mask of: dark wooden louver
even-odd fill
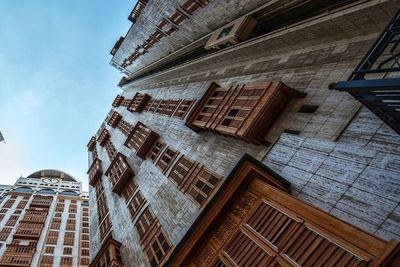
[[[139,113],[143,111],[143,109],[151,97],[147,94],[136,93],[134,97],[130,103],[127,109],[132,112],[137,112]]]
[[[257,144],[263,144],[265,135],[277,117],[283,110],[291,98],[305,96],[305,94],[288,87],[283,82],[272,82],[264,84],[238,85],[227,87],[221,87],[215,83],[211,85],[188,117],[186,125],[194,130],[208,130],[214,133],[239,138],[247,142]]]
[[[295,198],[287,193],[288,184],[272,171],[266,168],[249,156],[245,156],[236,167],[214,198],[212,202],[207,206],[171,256],[167,266],[174,266],[390,266],[399,248],[398,242],[393,241],[387,242],[336,218]]]

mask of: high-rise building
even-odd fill
[[[88,194],[82,191],[82,184],[66,173],[56,170],[47,169],[38,171],[26,177],[20,177],[13,186],[0,186],[7,191],[3,193],[0,208],[0,266],[38,266],[42,267],[75,266],[89,266],[89,203]]]
[[[97,132],[88,142],[91,215],[91,266],[366,266],[387,266],[399,264],[400,219],[400,115],[399,14],[400,0],[345,1],[185,0],[139,0],[128,18],[134,23],[124,37],[119,38],[112,50],[111,64],[125,75],[119,83],[122,91],[113,101],[111,110]]]

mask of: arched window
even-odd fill
[[[73,191],[63,191],[59,194],[62,195],[77,196],[78,196],[78,193],[77,193]]]
[[[42,189],[40,190],[36,193],[41,194],[50,194],[54,195],[55,193],[56,192],[50,189]]]
[[[32,193],[33,191],[31,188],[27,187],[18,187],[20,188],[16,188],[13,190],[11,191],[18,192],[23,192]]]
[[[89,202],[85,200],[85,201],[82,202],[82,206],[89,206]]]

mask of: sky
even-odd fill
[[[57,169],[65,172],[83,182],[83,189],[88,190],[88,180],[87,176],[88,162],[87,144],[90,138],[97,130],[110,109],[113,100],[120,91],[117,85],[123,74],[109,65],[111,49],[120,36],[124,36],[131,24],[127,17],[137,1],[131,0],[0,0],[0,129],[7,143],[0,143],[0,184],[13,184],[21,175],[26,176],[40,169]]]

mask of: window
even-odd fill
[[[89,250],[87,249],[82,249],[81,252],[81,256],[89,256]]]
[[[186,157],[182,156],[176,163],[172,168],[171,173],[170,171],[169,178],[179,187],[177,188],[182,188],[185,182],[186,182],[190,175],[194,170],[194,168],[199,164],[195,162],[190,160]]]
[[[6,226],[15,226],[16,223],[19,217],[19,215],[12,215],[6,223]]]
[[[153,146],[150,151],[148,155],[148,159],[149,157],[154,163],[156,160],[163,150],[165,146],[165,144],[159,141],[157,141]]]
[[[15,201],[15,199],[10,199],[8,200],[7,200],[3,206],[3,208],[11,208]]]
[[[0,241],[6,241],[11,232],[13,228],[9,227],[4,227],[0,232]]]
[[[69,215],[68,213],[68,218],[76,218],[76,214],[74,213],[70,213]]]
[[[0,213],[7,213],[8,209],[4,208],[0,210]]]
[[[74,248],[68,247],[64,247],[63,254],[66,255],[72,255],[72,249]]]
[[[212,173],[203,167],[199,173],[195,177],[190,186],[188,190],[188,194],[200,207],[204,205],[209,197],[215,190],[221,181],[221,177]]]
[[[41,262],[40,260],[41,265],[39,266],[48,267],[52,267],[53,265],[53,258],[54,260],[53,256],[51,256],[45,255],[41,257]]]
[[[110,137],[110,135],[107,129],[103,128],[100,133],[99,137],[97,138],[97,142],[98,141],[100,146],[104,147],[104,146],[109,139]]]
[[[73,258],[71,257],[61,257],[61,263],[60,261],[61,266],[72,266],[73,260]]]
[[[89,242],[85,241],[82,241],[81,244],[82,247],[85,248],[89,248]]]
[[[85,266],[89,265],[89,258],[81,258],[81,265],[85,265]]]
[[[58,240],[58,237],[54,237],[48,236],[46,242],[46,244],[51,244],[56,245]]]
[[[140,122],[138,122],[132,130],[127,139],[125,143],[125,145],[133,150],[136,154],[137,155],[143,159],[145,159],[145,157],[148,152],[154,143],[159,137],[159,135],[153,131],[150,130],[150,129]]]
[[[132,199],[128,204],[128,208],[130,212],[132,220],[134,220],[137,216],[139,212],[143,207],[145,205],[146,201],[141,192],[138,190]]]
[[[112,226],[110,216],[107,215],[103,221],[100,225],[100,236],[102,240],[105,236],[106,238],[107,233],[108,233]]]
[[[89,240],[89,235],[82,235],[82,240]]]
[[[124,99],[124,97],[120,95],[117,95],[115,99],[112,104],[113,107],[119,107],[122,102]]]
[[[111,160],[116,156],[117,152],[116,148],[115,147],[111,141],[109,140],[108,140],[105,145],[106,150],[108,155]]]
[[[51,254],[55,253],[54,252],[55,247],[53,246],[46,246],[45,249],[45,253]]]
[[[300,97],[305,95],[288,87],[281,82],[272,82],[272,83],[252,85],[237,85],[229,87],[220,87],[214,83],[211,85],[187,120],[186,125],[195,130],[205,129],[217,134],[235,137],[254,144],[265,144],[264,137],[276,118],[281,112],[292,97],[296,96]]]
[[[128,181],[134,177],[134,173],[133,171],[126,160],[126,158],[123,154],[119,153],[117,153],[117,154],[111,163],[105,174],[106,175],[108,176],[112,185],[112,191],[115,193],[119,194],[123,191],[124,187]]]
[[[179,118],[184,119],[185,117],[188,113],[193,105],[194,105],[195,101],[193,100],[182,100],[178,107],[173,115],[173,117],[175,117]]]
[[[166,173],[176,157],[178,156],[179,152],[176,151],[169,147],[167,147],[163,152],[159,158],[156,163],[156,166],[164,173]]]
[[[147,103],[149,101],[150,97],[149,95],[145,94],[136,93],[130,104],[128,108],[129,111],[134,112],[142,112],[143,109]]]
[[[73,246],[74,244],[74,240],[75,236],[74,232],[65,232],[64,239],[64,245]]]
[[[75,231],[75,224],[67,224],[66,226],[66,230],[69,231]]]
[[[89,228],[83,227],[82,229],[82,233],[89,233]]]
[[[140,240],[143,241],[145,237],[145,234],[149,232],[147,231],[151,228],[152,224],[156,223],[156,219],[153,213],[149,207],[147,207],[142,213],[139,218],[135,225],[140,237]]]
[[[168,240],[167,240],[166,236],[161,227],[160,227],[154,235],[149,244],[145,249],[145,251],[149,260],[151,266],[159,266],[163,259],[166,255],[171,249],[172,247]]]
[[[130,198],[136,190],[137,189],[137,185],[134,179],[131,179],[126,185],[124,191],[123,189],[122,195],[124,196],[125,200],[125,202],[128,202]]]
[[[107,124],[113,128],[116,128],[118,124],[122,118],[122,114],[121,116],[118,112],[114,111],[113,112],[109,118],[107,122]]]
[[[159,114],[165,115],[170,117],[175,111],[181,101],[182,100],[162,100],[157,108],[155,112]]]
[[[54,237],[58,237],[59,232],[57,231],[49,231],[48,237],[49,236]]]
[[[122,119],[117,126],[118,129],[126,136],[128,136],[130,132],[133,127],[133,125]]]
[[[24,200],[21,200],[17,206],[16,208],[19,209],[23,209],[26,205],[28,201]]]

